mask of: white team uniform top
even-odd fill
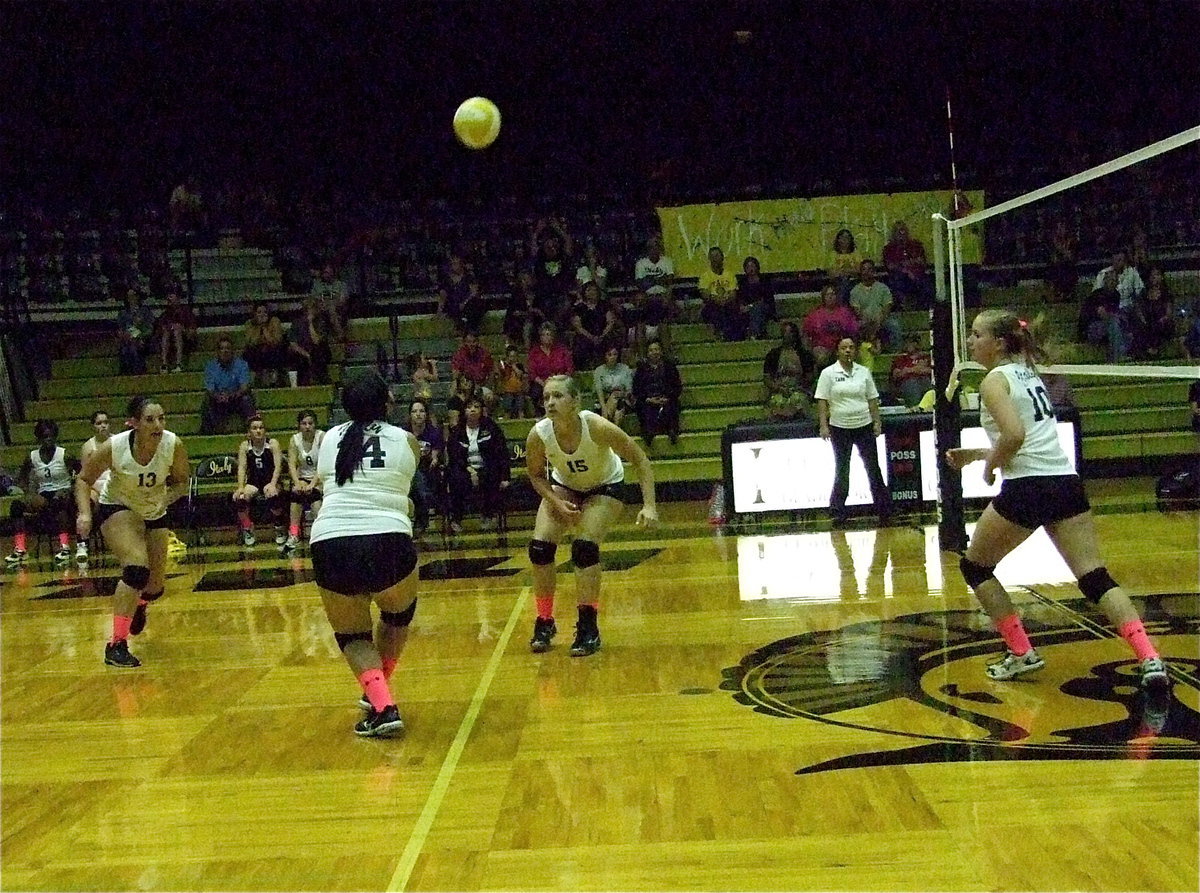
[[[1001,471],[1005,479],[1024,477],[1069,475],[1076,474],[1058,439],[1056,420],[1045,386],[1036,371],[1023,363],[1008,363],[994,368],[988,375],[1002,374],[1008,381],[1010,394],[1017,409],[1025,434],[1024,442],[1018,451]],[[981,423],[993,447],[999,438],[999,428],[985,406],[981,402],[980,415]]]
[[[820,372],[814,394],[816,398],[829,401],[829,424],[837,428],[852,429],[863,427],[872,423],[868,401],[880,397],[872,373],[858,362],[853,363],[848,374],[839,360],[835,362]]]
[[[576,492],[583,492],[603,486],[622,482],[624,478],[624,469],[622,461],[610,447],[598,444],[592,439],[589,429],[589,418],[600,418],[590,410],[581,410],[579,414],[582,430],[578,447],[573,453],[565,453],[558,443],[554,433],[552,419],[544,418],[536,423],[533,429],[543,442],[547,458],[551,466],[551,480]]]
[[[339,445],[352,423],[348,422],[332,428],[323,438],[318,452],[317,473],[323,484],[322,507],[311,529],[310,544],[339,537],[388,533],[412,534],[412,524],[407,512],[407,499],[416,467],[416,460],[408,441],[408,432],[385,422],[375,421],[364,427],[366,450],[361,466],[355,469],[353,478],[342,485],[337,485],[335,465]]]
[[[317,469],[317,461],[324,432],[317,429],[314,434],[313,444],[311,450],[305,450],[302,435],[296,431],[292,436],[292,444],[295,448],[297,457],[296,475],[303,481],[311,481],[316,477]]]
[[[85,442],[81,451],[82,456],[99,449],[100,445],[94,436]],[[100,492],[111,476],[111,469],[106,469],[98,478],[93,488],[98,492]]]
[[[59,445],[55,450],[49,463],[42,461],[39,448],[31,451],[30,456],[33,478],[37,483],[37,492],[54,492],[70,489],[72,485],[71,475],[65,459],[65,449]]]
[[[107,505],[120,505],[132,510],[145,521],[155,520],[163,516],[167,509],[167,478],[174,460],[177,437],[173,432],[164,430],[155,452],[145,466],[138,463],[132,452],[131,441],[135,432],[127,429],[109,438],[112,450],[112,474],[100,492],[99,503]]]

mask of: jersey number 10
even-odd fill
[[[1034,421],[1039,422],[1046,418],[1053,416],[1053,411],[1050,405],[1044,388],[1040,386],[1033,390],[1026,389],[1027,393],[1030,397],[1033,404],[1034,414]]]

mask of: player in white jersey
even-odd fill
[[[284,547],[284,553],[294,552],[300,543],[301,523],[305,509],[311,506],[315,516],[320,510],[322,492],[317,486],[317,460],[324,432],[318,428],[316,414],[310,409],[300,410],[297,416],[297,431],[290,439],[288,449],[288,469],[291,480],[289,530]]]
[[[386,383],[373,369],[353,375],[343,386],[343,404],[352,421],[332,428],[322,440],[317,461],[317,485],[323,492],[322,506],[309,534],[315,579],[336,640],[364,692],[367,716],[354,726],[356,734],[367,737],[392,737],[403,732],[403,723],[388,686],[416,610],[417,556],[412,540],[411,507],[408,495],[421,452],[414,435],[386,422],[391,396]],[[371,601],[379,605],[380,617],[372,635]]]
[[[18,479],[24,487],[27,497],[13,505],[11,513],[15,523],[14,550],[5,560],[10,568],[26,561],[26,528],[25,519],[27,515],[43,515],[57,522],[59,549],[54,556],[55,563],[61,565],[70,561],[70,535],[73,506],[71,498],[73,473],[79,469],[78,462],[69,457],[64,448],[57,444],[59,429],[57,423],[48,419],[39,419],[34,426],[34,437],[40,442],[38,448],[29,452],[18,474]],[[86,561],[86,545],[83,555]]]
[[[108,412],[104,410],[95,410],[90,418],[95,434],[81,445],[80,456],[81,465],[101,445],[110,438],[110,425]],[[93,507],[98,503],[103,487],[111,475],[111,470],[104,472],[93,487],[91,492]],[[88,547],[86,541],[79,541],[77,545],[76,560],[85,563],[88,559]]]
[[[129,652],[127,638],[144,630],[147,606],[164,594],[168,533],[167,507],[188,492],[190,469],[187,452],[180,438],[164,427],[165,414],[158,400],[138,395],[128,403],[128,429],[109,438],[89,456],[75,482],[78,535],[86,540],[93,526],[91,489],[107,469],[113,471],[101,493],[95,516],[107,544],[123,569],[114,596],[113,634],[105,648],[105,663],[117,667],[140,667],[140,661]]]
[[[1034,363],[1045,357],[1028,325],[1009,310],[989,309],[976,316],[967,342],[973,358],[988,370],[979,390],[982,398],[981,421],[991,443],[990,449],[952,449],[947,454],[947,462],[958,470],[975,461],[984,460],[984,480],[991,485],[998,470],[1003,476],[1001,491],[982,513],[961,564],[962,573],[1008,646],[1007,655],[986,667],[989,678],[1004,680],[1043,668],[1044,662],[1030,643],[1014,605],[993,572],[996,565],[1039,527],[1043,526],[1077,580],[1083,595],[1104,611],[1139,659],[1143,688],[1161,692],[1169,687],[1167,668],[1147,636],[1135,605],[1109,574],[1100,557],[1094,523],[1080,477],[1073,470],[1057,439],[1055,415]]]
[[[578,617],[571,655],[587,656],[599,649],[598,608],[601,575],[600,544],[625,508],[619,498],[619,486],[624,479],[623,460],[636,464],[644,503],[635,523],[646,527],[658,522],[652,466],[644,451],[620,428],[595,413],[579,409],[579,388],[573,377],[558,375],[547,378],[542,395],[546,416],[534,426],[527,438],[527,468],[531,485],[542,498],[529,548],[537,615],[530,647],[536,654],[547,651],[557,630],[552,611],[556,586],[555,553],[562,536],[570,527],[575,529],[571,552],[576,574]],[[552,469],[547,478],[547,463]]]

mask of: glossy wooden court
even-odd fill
[[[180,563],[133,649],[145,667],[127,672],[102,665],[114,568],[5,574],[2,592],[2,885],[4,890],[691,890],[1196,890],[1198,886],[1198,515],[1110,514],[1097,519],[1110,570],[1134,592],[1176,677],[1171,700],[1147,705],[1136,692],[1131,655],[1065,580],[1065,568],[1033,540],[998,571],[1022,606],[1047,669],[1017,682],[991,683],[981,667],[1000,647],[931,530],[918,527],[742,536],[711,534],[697,505],[670,505],[663,530],[644,540],[628,528],[606,547],[601,651],[591,658],[570,658],[573,582],[560,572],[559,638],[546,656],[527,651],[533,616],[523,538],[504,548],[426,552],[414,634],[392,684],[409,729],[399,740],[360,740],[351,733],[359,690],[335,647],[303,559],[281,561],[266,546],[254,561]]]

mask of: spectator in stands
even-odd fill
[[[224,433],[229,418],[234,417],[246,426],[255,413],[255,403],[251,389],[251,375],[249,367],[245,360],[235,356],[232,339],[228,336],[220,336],[216,357],[208,361],[204,371],[205,394],[201,408],[201,435]]]
[[[1120,294],[1117,288],[1118,274],[1112,269],[1107,269],[1103,275],[1097,288],[1082,302],[1078,327],[1079,340],[1096,345],[1105,344],[1108,349],[1108,360],[1112,363],[1123,361],[1128,353],[1128,337],[1120,309]]]
[[[488,386],[491,382],[495,365],[494,360],[489,351],[480,343],[477,335],[469,331],[463,337],[458,348],[451,359],[452,380],[457,391],[461,379],[469,379],[476,387],[476,393],[490,406],[493,396]]]
[[[248,420],[246,439],[240,443],[238,455],[237,487],[231,497],[236,508],[242,545],[248,547],[256,544],[250,507],[258,500],[266,506],[275,528],[275,544],[283,547],[286,543],[283,522],[285,501],[279,487],[279,481],[283,466],[282,451],[277,440],[268,436],[262,416],[254,415]]]
[[[531,325],[535,327],[545,321],[539,312],[535,311],[532,273],[527,268],[519,268],[514,271],[507,300],[502,330],[508,342],[528,347]]]
[[[1141,359],[1159,356],[1167,346],[1175,342],[1175,307],[1162,268],[1152,264],[1147,270],[1146,289],[1134,302],[1130,316],[1130,325],[1132,336],[1132,352],[1135,357]]]
[[[892,293],[888,286],[877,279],[874,263],[866,258],[860,264],[860,280],[850,291],[850,305],[859,321],[858,339],[873,343],[877,353],[881,346],[892,350],[900,343],[902,334],[900,322],[891,313],[893,302]]]
[[[157,330],[160,342],[160,373],[181,371],[187,354],[195,344],[198,328],[198,322],[190,307],[182,302],[180,290],[173,286],[166,293],[166,307],[157,320]],[[170,363],[173,348],[175,361]]]
[[[573,375],[575,370],[571,352],[564,346],[557,343],[555,326],[550,323],[543,323],[539,330],[539,339],[537,344],[530,348],[527,360],[527,368],[530,378],[529,395],[534,407],[535,414],[539,416],[543,413],[542,404],[542,393],[546,379],[558,374]]]
[[[420,399],[414,399],[410,406],[407,428],[418,441],[421,451],[420,462],[414,475],[411,494],[414,504],[414,533],[418,535],[427,528],[431,511],[436,508],[438,512],[445,514],[443,474],[445,443],[441,429],[429,412],[429,403]]]
[[[407,358],[406,363],[412,385],[414,398],[422,400],[428,405],[433,399],[433,384],[439,381],[439,374],[436,359],[426,356],[424,351],[411,353]]]
[[[73,477],[80,470],[80,462],[68,455],[65,448],[57,444],[59,428],[54,420],[40,419],[34,425],[34,436],[40,445],[27,455],[18,473],[17,481],[26,495],[25,499],[14,504],[10,511],[15,524],[13,553],[6,557],[6,562],[10,567],[24,562],[26,557],[26,517],[43,518],[54,524],[58,533],[59,549],[54,556],[55,564],[64,564],[70,561],[70,533],[74,526],[75,515]],[[75,557],[82,562],[88,559],[86,540],[79,540]]]
[[[648,449],[657,435],[667,433],[671,444],[677,443],[680,427],[680,402],[682,391],[681,379],[677,368],[673,362],[665,358],[661,342],[652,339],[648,344],[646,357],[638,366],[633,378],[632,394],[634,407],[640,422],[643,439]]]
[[[453,429],[461,424],[466,405],[471,399],[479,399],[483,402],[478,392],[478,386],[469,378],[461,377],[456,380],[454,389],[446,401],[446,426],[447,430]]]
[[[925,249],[921,242],[911,236],[906,223],[898,220],[893,226],[890,240],[884,246],[881,259],[887,271],[889,285],[898,306],[910,309],[927,309],[930,305],[932,294],[932,284],[928,274],[928,265]]]
[[[920,404],[925,395],[933,386],[933,377],[930,353],[921,347],[920,338],[916,333],[909,333],[904,336],[903,352],[894,357],[890,372],[890,379],[896,395],[909,409]]]
[[[757,257],[749,256],[743,260],[743,274],[738,281],[738,295],[741,303],[747,310],[748,316],[749,336],[756,341],[765,337],[768,323],[777,319],[774,290],[772,284],[761,275],[760,263]]]
[[[859,330],[858,321],[853,312],[839,301],[836,287],[832,284],[827,284],[821,290],[821,303],[806,315],[802,323],[802,330],[812,351],[818,368],[823,368],[834,359],[839,341],[845,338],[857,339]]]
[[[1070,232],[1065,220],[1057,219],[1052,232],[1049,248],[1050,255],[1045,275],[1045,279],[1055,295],[1064,300],[1070,300],[1074,298],[1075,289],[1080,277],[1077,268],[1078,256],[1078,242]]]
[[[863,257],[857,249],[853,233],[844,227],[835,234],[827,272],[834,285],[839,300],[843,305],[848,302],[850,289],[856,282]]]
[[[482,402],[473,396],[466,402],[462,422],[451,431],[448,440],[448,485],[450,526],[455,535],[462,532],[462,522],[467,500],[473,494],[477,496],[482,530],[494,530],[501,507],[502,491],[508,487],[510,478],[509,454],[504,434],[494,421],[484,416]]]
[[[866,471],[881,525],[889,522],[892,507],[890,493],[880,471],[877,441],[882,432],[882,421],[879,408],[879,397],[873,377],[865,367],[853,360],[858,350],[854,339],[846,338],[839,341],[836,361],[821,371],[815,391],[818,407],[820,437],[832,442],[835,465],[835,476],[830,505],[831,518],[836,527],[845,523],[852,449],[857,449]]]
[[[437,313],[450,319],[459,334],[473,333],[478,334],[479,328],[486,311],[478,282],[468,269],[462,256],[456,252],[451,255],[439,286]]]
[[[331,360],[328,319],[311,293],[305,297],[302,308],[292,320],[288,348],[292,361],[297,367],[299,380],[303,384],[326,383],[328,379],[328,367]]]
[[[335,267],[331,264],[325,264],[319,271],[315,271],[312,286],[310,291],[322,313],[326,316],[333,340],[339,342],[344,342],[349,320],[349,293],[346,283],[338,277]]]
[[[152,337],[155,326],[155,318],[153,312],[143,304],[143,296],[137,288],[130,288],[125,293],[125,308],[118,313],[117,324],[119,335],[119,370],[122,375],[140,375],[146,373],[146,357],[152,346]]]
[[[254,306],[251,317],[244,326],[244,345],[242,355],[254,376],[254,382],[257,386],[272,387],[281,384],[288,361],[288,345],[280,318],[270,313],[266,304],[259,303]]]
[[[725,261],[722,249],[714,245],[708,252],[709,269],[701,272],[698,285],[703,304],[701,312],[702,320],[712,326],[724,341],[744,340],[748,323],[748,315],[740,300],[736,275],[730,270],[725,270]]]
[[[599,285],[593,281],[583,285],[581,299],[574,305],[571,323],[574,337],[573,360],[576,369],[584,370],[594,368],[602,359],[606,345],[619,339],[620,327],[616,316],[607,300],[603,299]]]
[[[496,377],[498,398],[503,413],[509,418],[524,419],[529,389],[529,376],[525,364],[521,362],[519,346],[510,343],[506,348],[504,359],[498,364]]]
[[[1192,381],[1189,387],[1189,394],[1188,398],[1191,411],[1191,427],[1194,432],[1200,435],[1200,379]]]
[[[799,329],[794,322],[786,321],[781,324],[781,343],[766,354],[763,365],[763,377],[768,418],[779,420],[789,420],[809,414],[811,406],[811,391],[815,369],[814,358],[801,341]]]
[[[557,330],[565,331],[570,324],[571,304],[570,295],[575,285],[575,267],[572,261],[573,243],[564,223],[556,218],[539,219],[530,237],[530,248],[533,258],[532,267],[536,307],[543,318],[555,324]]]
[[[640,321],[649,328],[644,334],[648,337],[660,337],[662,333],[650,331],[649,327],[658,326],[674,317],[676,310],[674,295],[675,270],[672,259],[663,253],[661,236],[656,234],[648,238],[646,255],[638,259],[635,265],[635,283],[645,297]]]
[[[605,351],[604,362],[593,371],[593,384],[597,399],[597,404],[603,417],[619,426],[631,404],[633,387],[633,370],[620,360],[621,352],[616,344],[609,344]]]
[[[582,262],[576,273],[576,280],[581,290],[587,283],[595,283],[603,296],[607,294],[608,282],[608,271],[600,260],[597,248],[590,240],[584,248]]]
[[[1142,279],[1137,270],[1128,263],[1128,252],[1124,249],[1118,249],[1112,253],[1110,266],[1102,269],[1096,278],[1094,288],[1099,289],[1104,287],[1105,275],[1110,272],[1114,273],[1116,278],[1116,288],[1120,297],[1119,308],[1122,313],[1127,315],[1131,312],[1134,300],[1144,291],[1145,287]]]

